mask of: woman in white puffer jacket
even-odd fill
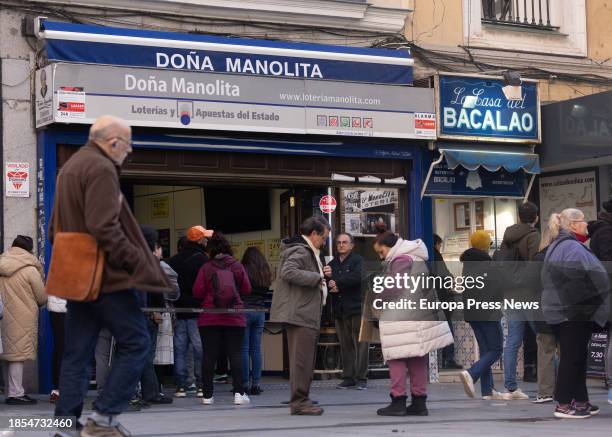
[[[383,310],[380,316],[379,326],[383,356],[389,368],[391,387],[391,405],[378,410],[378,415],[402,416],[409,415],[425,416],[429,414],[426,406],[428,374],[428,353],[453,343],[453,338],[444,315],[439,311]],[[422,240],[403,240],[393,233],[388,231],[377,236],[373,246],[385,266],[385,275],[395,278],[397,274],[428,278],[428,270],[426,264],[429,254]],[[411,289],[394,287],[385,289],[381,297],[386,302],[407,298],[418,303],[423,297],[429,301],[436,300],[435,290],[418,287]],[[406,374],[409,373],[412,404],[406,408],[407,391],[406,386]]]
[[[59,398],[59,378],[62,358],[64,351],[64,327],[66,312],[66,300],[53,296],[48,296],[47,307],[49,313],[53,336],[52,372],[52,391],[50,395],[50,402],[56,402]]]

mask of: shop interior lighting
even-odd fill
[[[378,184],[382,183],[382,179],[380,178],[369,175],[365,176],[358,177],[358,182],[363,183],[367,183]]]
[[[344,175],[336,173],[332,173],[331,179],[332,181],[351,182],[355,182],[355,177],[351,176]]]
[[[403,177],[396,177],[398,178],[384,179],[384,183],[386,184],[401,185],[407,185],[407,180]]]

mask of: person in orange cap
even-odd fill
[[[174,367],[176,388],[175,397],[186,397],[188,393],[192,393],[199,397],[203,397],[202,384],[202,359],[203,355],[201,341],[197,323],[197,313],[184,313],[178,312],[176,316],[176,321],[174,327]],[[169,260],[169,264],[177,274],[180,291],[180,297],[175,303],[175,308],[188,309],[201,308],[201,302],[193,297],[193,286],[200,269],[208,260],[205,250],[208,238],[212,237],[213,231],[205,229],[203,226],[197,225],[188,229],[186,234],[187,242],[183,249]],[[193,352],[194,364],[194,383],[188,384],[189,376],[187,368],[187,355],[190,348]]]

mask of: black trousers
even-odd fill
[[[212,397],[214,390],[213,378],[220,344],[225,344],[227,353],[229,357],[234,393],[244,393],[243,383],[242,360],[242,352],[244,332],[244,327],[211,326],[199,327],[204,353],[202,367],[202,373],[204,397],[208,398]]]
[[[61,368],[62,357],[64,352],[65,338],[65,327],[64,329],[66,313],[50,312],[49,313],[53,336],[53,343],[54,345],[52,355],[52,389],[59,389],[59,379]]]
[[[592,322],[587,322],[578,321],[576,322],[566,322],[552,326],[559,340],[560,356],[555,393],[555,400],[561,404],[570,404],[573,400],[577,402],[588,402],[587,384],[586,386],[587,372],[588,344],[591,337],[592,329]]]

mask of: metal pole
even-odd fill
[[[441,163],[444,157],[444,152],[442,149],[440,152],[441,154],[437,161],[432,162],[428,171],[428,173],[422,187],[421,194],[420,198],[423,199],[426,188],[434,168],[437,164]]]
[[[328,239],[328,254],[330,258],[333,257],[333,239],[332,214],[331,209],[332,201],[331,203],[332,195],[332,187],[328,185],[328,195],[327,199],[328,209],[328,221],[330,225],[331,230],[330,231]]]

